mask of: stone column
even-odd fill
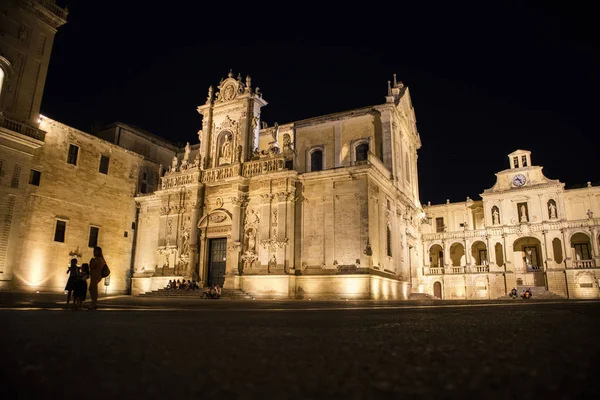
[[[472,250],[470,247],[471,245],[469,240],[465,238],[464,242],[465,250],[465,262],[466,264],[465,268],[465,272],[467,272],[468,267],[471,266],[471,254]]]
[[[548,261],[550,260],[548,256],[547,235],[547,231],[543,229],[542,233],[543,235],[542,250],[544,254],[543,273],[544,274],[545,286],[546,290],[548,290],[548,282],[547,269]]]
[[[187,276],[191,276],[194,279],[196,279],[199,272],[197,268],[198,264],[199,245],[198,240],[198,220],[200,212],[199,202],[197,201],[193,203],[191,215],[190,239],[189,250],[190,248],[189,257],[189,262],[188,267]]]
[[[492,240],[490,235],[487,235],[486,237],[487,253],[487,257],[488,265],[498,265],[496,264],[497,262],[495,252],[495,246],[492,247]]]
[[[565,268],[571,268],[572,266],[572,254],[570,244],[569,242],[568,246],[570,247],[567,247],[567,241],[565,229],[561,229],[563,248],[563,255],[565,266]]]
[[[450,266],[451,261],[450,254],[450,246],[448,246],[448,244],[446,240],[443,240],[442,243],[444,255],[444,258],[442,267],[445,268],[449,266]]]
[[[236,197],[231,197],[232,205],[232,219],[231,236],[228,242],[228,257],[227,270],[226,274],[231,277],[239,275],[240,253],[242,246],[241,230],[243,215],[242,210],[247,205],[248,199],[246,195],[241,193]],[[236,280],[230,279],[231,282]],[[227,286],[227,279],[226,282],[226,287]]]
[[[271,222],[271,203],[273,195],[269,193],[261,195],[260,218],[260,241],[264,243],[268,242],[271,238],[270,230]],[[258,251],[260,267],[265,267],[268,265],[269,259],[270,246],[261,244]]]

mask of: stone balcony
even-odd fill
[[[45,132],[39,129],[32,127],[28,125],[5,117],[0,117],[0,127],[5,128],[9,130],[31,138],[43,142],[45,139]]]
[[[455,266],[441,267],[437,266],[431,267],[424,267],[424,275],[452,275],[469,273],[473,274],[482,273],[488,273],[490,270],[489,266],[485,265],[473,265],[471,266]]]
[[[54,0],[18,0],[21,6],[32,13],[37,17],[41,19],[53,27],[57,28],[65,24],[68,16],[68,9],[59,7]]]

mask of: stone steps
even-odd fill
[[[518,286],[516,287],[518,294],[518,299],[521,299],[521,295],[525,292],[526,289],[529,289],[532,294],[532,299],[564,299],[564,297],[549,291],[544,288],[546,287],[534,286]],[[509,295],[500,297],[500,299],[510,299]]]
[[[187,291],[185,290],[177,290],[161,289],[154,291],[145,293],[139,296],[140,297],[167,298],[202,298],[202,293],[208,288],[203,288],[199,289]],[[222,289],[221,294],[221,298],[225,298],[235,300],[242,300],[253,299],[248,294],[239,289]]]
[[[425,293],[411,293],[408,298],[408,300],[439,300],[439,299],[429,294]]]

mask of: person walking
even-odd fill
[[[90,261],[90,279],[89,290],[91,298],[91,306],[88,308],[91,310],[97,310],[98,289],[98,285],[103,278],[102,271],[106,263],[105,259],[104,259],[101,247],[96,246],[94,249],[94,257]]]
[[[68,268],[66,273],[69,274],[69,277],[64,290],[68,292],[67,299],[66,308],[68,309],[72,294],[75,289],[75,284],[77,279],[78,273],[77,264],[77,260],[78,259],[74,258],[70,260],[70,265]]]

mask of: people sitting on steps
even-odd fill
[[[532,293],[528,287],[523,294],[522,297],[524,299],[530,299],[532,297]]]
[[[214,284],[202,293],[202,298],[212,299],[216,299],[220,298],[221,294],[221,289],[218,284]]]
[[[516,288],[513,288],[509,294],[510,298],[515,299],[518,297],[518,293]]]

